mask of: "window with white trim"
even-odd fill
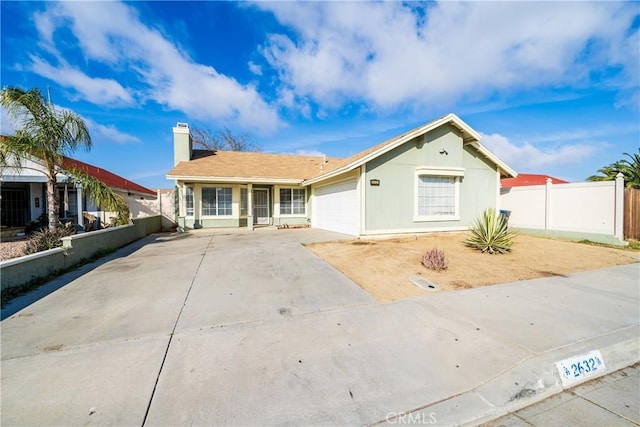
[[[202,190],[202,216],[228,216],[232,215],[232,188],[224,188],[204,187]]]
[[[416,172],[415,216],[414,220],[421,221],[458,220],[460,216],[459,209],[459,186],[461,177],[464,175],[464,169],[452,168],[418,168]]]
[[[418,216],[451,216],[456,215],[456,188],[455,188],[457,177],[439,176],[419,176],[418,189]]]
[[[240,215],[242,216],[246,216],[248,211],[248,192],[247,188],[241,188],[240,191]]]
[[[189,186],[185,187],[185,198],[186,216],[194,216],[194,191],[193,187]]]
[[[280,215],[305,215],[305,210],[306,192],[304,188],[300,189],[290,188],[280,188]]]

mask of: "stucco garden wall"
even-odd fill
[[[102,252],[117,249],[150,234],[161,231],[162,216],[156,215],[132,220],[131,224],[75,235],[63,238],[63,247],[0,262],[0,278],[2,290],[23,285],[35,279],[44,277],[69,268]]]

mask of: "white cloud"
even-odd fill
[[[248,63],[249,69],[253,74],[260,76],[262,75],[262,70],[261,66],[254,63],[254,62],[251,61]]]
[[[252,85],[243,85],[234,79],[219,73],[212,67],[196,63],[172,41],[165,38],[161,32],[142,23],[133,7],[117,2],[62,2],[49,5],[44,13],[34,16],[42,39],[41,45],[52,47],[56,43],[54,28],[64,26],[70,29],[87,61],[93,61],[110,66],[115,73],[123,70],[132,71],[136,77],[127,76],[129,86],[135,86],[142,101],[152,100],[170,109],[182,111],[197,120],[228,120],[237,122],[240,126],[266,131],[275,130],[281,123],[274,108],[266,102]],[[95,84],[100,79],[87,77],[83,72],[76,72],[73,78],[65,76],[67,69],[64,64],[57,67],[41,61],[34,61],[33,70],[64,85],[72,87],[92,102],[101,103],[96,99]],[[111,86],[106,93],[119,100],[122,96],[115,85],[106,80]]]
[[[517,145],[504,136],[499,134],[482,134],[482,138],[481,143],[505,162],[516,170],[534,171],[553,166],[561,166],[566,165],[579,164],[599,150],[605,144],[601,143],[580,143],[560,145],[554,145],[551,147],[540,147],[529,142]]]
[[[272,12],[278,20],[296,33],[296,37],[272,33],[261,50],[268,63],[277,70],[284,85],[292,90],[298,99],[310,98],[324,106],[339,106],[347,99],[356,99],[372,104],[379,109],[390,109],[408,105],[418,108],[428,105],[452,104],[459,99],[474,101],[496,92],[544,87],[589,85],[591,71],[604,72],[608,66],[623,66],[627,83],[637,86],[638,49],[624,49],[628,45],[637,46],[637,36],[626,34],[636,14],[633,5],[609,2],[445,2],[422,6],[400,2],[258,2],[255,6]]]
[[[114,142],[120,144],[135,143],[139,143],[141,142],[139,138],[133,135],[120,131],[114,125],[102,125],[90,119],[84,118],[84,120],[88,127],[93,139],[100,138],[105,139],[110,142]]]
[[[141,142],[139,138],[133,135],[121,131],[112,125],[105,125],[98,123],[91,119],[82,116],[82,118],[89,130],[90,134],[94,140],[97,138],[120,144],[135,143],[139,143]],[[16,128],[7,113],[6,109],[0,107],[0,135],[11,135],[15,133]],[[66,110],[72,112],[72,111],[58,105],[54,105],[57,110]]]
[[[35,73],[55,81],[62,86],[73,89],[81,94],[85,100],[95,104],[106,105],[130,105],[135,102],[129,90],[126,89],[116,81],[111,79],[95,78],[89,76],[77,69],[64,62],[56,67],[32,54],[31,58],[32,62],[30,69]]]

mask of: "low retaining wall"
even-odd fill
[[[47,276],[71,267],[101,252],[117,249],[152,233],[159,232],[162,226],[162,215],[133,219],[131,224],[66,237],[62,239],[64,247],[53,249],[0,262],[0,278],[2,290],[23,285],[33,280]]]

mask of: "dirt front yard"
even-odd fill
[[[439,292],[472,288],[554,275],[566,275],[577,272],[638,262],[640,252],[596,246],[559,240],[520,235],[515,238],[512,253],[491,255],[466,247],[463,242],[469,236],[465,233],[440,233],[415,237],[380,240],[358,240],[309,244],[307,248],[357,283],[380,302],[384,302],[431,293],[413,284],[408,278],[414,275],[423,277],[439,287]],[[421,256],[433,247],[443,251],[448,261],[448,269],[442,273],[427,269],[421,263]]]

